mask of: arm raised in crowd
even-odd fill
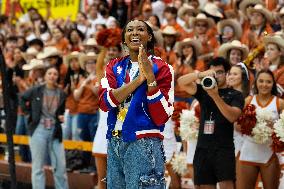
[[[107,48],[103,47],[102,48],[99,54],[98,55],[98,56],[96,64],[96,73],[98,81],[99,82],[101,82],[101,80],[104,76],[104,69],[105,59],[107,52]]]

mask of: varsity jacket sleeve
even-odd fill
[[[113,59],[115,60],[110,61],[107,65],[105,73],[105,77],[101,79],[101,84],[99,92],[99,105],[101,110],[106,112],[112,110],[110,109],[116,108],[119,104],[119,103],[114,96],[112,92],[112,90],[117,88],[117,85],[116,78],[113,72],[113,66],[117,61],[117,59]]]
[[[150,114],[151,117],[154,123],[158,126],[160,126],[166,123],[172,114],[173,113],[174,91],[174,75],[173,69],[171,66],[164,62],[160,59],[155,59],[155,63],[158,67],[158,71],[155,75],[157,83],[157,89],[153,91],[149,92],[147,92],[147,97],[148,107]]]

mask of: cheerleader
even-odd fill
[[[260,174],[262,179],[263,185],[264,188],[277,189],[279,184],[280,168],[279,161],[276,155],[272,150],[270,146],[271,141],[267,143],[263,144],[256,143],[251,136],[245,136],[244,139],[243,144],[240,150],[240,156],[239,160],[240,170],[239,178],[237,178],[238,182],[237,188],[240,189],[246,188],[247,189],[254,189],[256,185],[258,174]],[[267,127],[272,127],[272,125],[279,117],[280,112],[284,109],[284,101],[276,96],[277,94],[277,90],[275,80],[272,72],[268,70],[262,70],[257,74],[254,85],[255,87],[254,95],[246,98],[246,105],[250,104],[255,105],[256,109],[268,110],[272,115],[272,121],[267,123]]]
[[[249,73],[247,67],[243,64],[245,63],[238,63],[232,67],[229,72],[227,80],[228,82],[228,86],[232,87],[232,88],[241,92],[242,92],[243,96],[246,97],[248,96],[250,91],[249,84]],[[243,138],[241,133],[240,132],[240,125],[237,125],[235,122],[234,127],[235,127],[234,132],[234,137],[235,155],[237,156],[240,150],[242,144]]]

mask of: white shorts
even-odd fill
[[[108,112],[104,112],[100,110],[100,117],[98,126],[94,140],[93,145],[92,153],[96,156],[97,155],[106,155],[107,153],[107,141],[106,137],[107,131],[107,120]]]
[[[243,144],[244,139],[243,135],[239,132],[235,130],[234,131],[234,137],[235,153],[235,157],[237,157],[237,156],[240,151]]]

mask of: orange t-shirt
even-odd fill
[[[77,113],[77,102],[74,98],[73,93],[71,93],[66,99],[65,105],[66,109],[68,109],[70,114],[74,115],[75,114]]]
[[[252,41],[251,40],[249,36],[250,36],[251,30],[252,29],[248,28],[244,31],[243,37],[242,35],[241,41],[242,43],[247,45],[249,48],[250,49],[256,48],[261,42],[262,44],[263,36],[263,32],[265,31],[269,34],[273,33],[273,30],[269,24],[267,24],[265,29],[264,30],[260,35],[256,36],[256,43],[255,43]]]
[[[94,80],[88,84],[84,87],[83,91],[77,105],[77,111],[78,113],[95,114],[97,111],[99,107],[99,99],[98,94],[94,94],[94,93],[91,88],[91,87],[95,85],[96,81],[97,80]],[[78,86],[78,88],[81,84],[83,80],[81,80]]]

